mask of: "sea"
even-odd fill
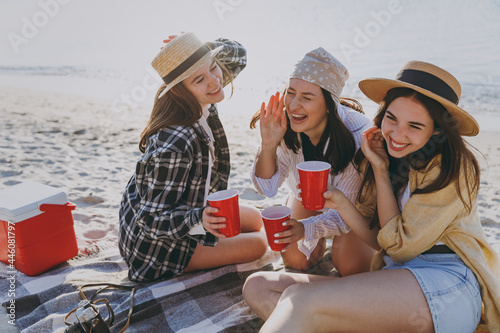
[[[313,48],[323,47],[345,64],[351,74],[342,95],[359,99],[369,116],[374,114],[376,105],[364,97],[356,84],[365,77],[381,77],[392,78],[407,60],[420,60],[430,62],[448,70],[462,83],[462,96],[460,105],[477,119],[482,130],[500,131],[500,0],[420,0],[366,0],[352,1],[330,0],[280,0],[270,1],[229,0],[159,1],[144,2],[111,0],[98,6],[96,2],[46,0],[26,1],[21,9],[18,0],[1,0],[0,9],[12,11],[0,33],[6,37],[0,45],[0,85],[78,95],[110,101],[110,113],[151,108],[156,90],[162,82],[149,63],[162,46],[161,38],[176,31],[193,31],[206,41],[224,37],[240,41],[248,51],[248,66],[235,81],[232,99],[220,104],[220,110],[250,117],[271,94],[284,88],[295,63]],[[110,15],[117,4],[123,4],[124,14]],[[31,37],[26,35],[31,24],[38,33]],[[86,14],[85,20],[80,17],[82,12]]]

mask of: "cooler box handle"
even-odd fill
[[[46,212],[50,212],[67,211],[74,210],[76,207],[76,205],[72,203],[69,202],[63,205],[51,204],[43,204],[39,207],[40,211]]]

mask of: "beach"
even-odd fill
[[[75,94],[0,85],[0,190],[27,181],[34,181],[63,190],[77,207],[73,212],[74,226],[79,252],[78,257],[37,277],[16,276],[20,297],[16,302],[31,307],[32,298],[38,300],[44,292],[60,300],[53,309],[48,298],[41,306],[37,301],[38,310],[21,317],[20,328],[27,332],[64,332],[63,316],[79,301],[73,287],[86,282],[129,284],[126,275],[127,269],[118,253],[119,206],[122,194],[140,155],[138,144],[140,134],[148,119],[150,108],[146,106],[133,110],[113,110],[112,101]],[[263,323],[247,306],[241,295],[241,288],[248,274],[257,270],[284,269],[278,253],[269,248],[264,257],[253,263],[226,266],[215,270],[188,274],[150,287],[168,296],[149,302],[163,302],[168,311],[160,310],[155,321],[165,318],[174,332],[176,314],[184,319],[179,328],[189,326],[186,332],[198,332],[201,327],[216,332],[240,325],[244,331],[255,331]],[[260,208],[283,203],[289,191],[284,185],[274,198],[266,198],[256,192],[250,179],[251,167],[260,144],[258,129],[250,130],[248,125],[254,108],[249,106],[248,112],[229,112],[239,103],[237,99],[223,102],[219,112],[226,131],[230,148],[232,169],[228,188],[238,189],[240,202]],[[498,132],[484,131],[467,141],[477,148],[481,169],[481,186],[478,198],[480,219],[488,241],[500,255],[500,141]],[[174,291],[199,285],[212,293],[218,292],[217,278],[221,273],[233,277],[225,282],[228,288],[234,279],[233,270],[242,270],[237,284],[210,297],[226,297],[220,299],[221,304],[234,304],[230,311],[221,311],[201,322],[197,314],[187,316],[181,301],[172,302],[174,295],[187,295],[189,290],[179,294]],[[325,258],[308,273],[338,276],[330,260],[331,244],[329,240]],[[140,311],[134,318],[140,322],[130,328],[132,332],[150,330],[141,326],[151,322],[149,316],[143,319]],[[0,262],[0,276],[7,279],[9,270],[6,264]],[[11,324],[0,321],[0,329],[17,331]],[[37,317],[38,311],[56,312],[50,317]],[[100,265],[87,270],[84,265]],[[148,299],[138,295],[140,303]],[[68,291],[60,296],[60,288]],[[142,294],[151,295],[146,288]],[[112,303],[117,309],[120,303]]]
[[[27,181],[38,182],[64,191],[77,208],[72,212],[79,255],[35,277],[15,273],[15,295],[11,294],[8,266],[0,261],[0,303],[17,301],[16,324],[24,333],[64,332],[64,316],[81,300],[75,288],[87,283],[133,284],[127,279],[127,267],[118,251],[119,209],[122,195],[140,156],[138,146],[140,135],[148,120],[156,91],[162,81],[151,65],[151,61],[163,45],[162,41],[170,35],[192,31],[203,41],[225,38],[240,42],[248,51],[248,64],[235,81],[233,96],[220,103],[217,107],[229,141],[232,168],[228,187],[239,191],[239,202],[261,209],[284,202],[290,190],[284,185],[272,199],[256,193],[250,178],[251,168],[260,144],[259,129],[248,128],[252,114],[277,91],[282,92],[295,63],[311,50],[322,46],[350,70],[342,95],[357,99],[371,120],[378,106],[364,96],[358,86],[359,80],[370,77],[394,77],[404,63],[411,60],[430,62],[447,70],[457,78],[463,88],[459,105],[477,120],[481,129],[479,135],[466,139],[474,148],[482,169],[477,211],[488,241],[500,255],[500,77],[499,0],[455,1],[367,0],[363,1],[319,0],[257,0],[169,1],[153,0],[145,2],[114,0],[103,1],[35,0],[2,0],[0,4],[1,33],[0,46],[0,191]],[[137,284],[136,306],[130,332],[255,332],[263,323],[244,301],[241,290],[246,278],[257,270],[285,270],[279,253],[269,250],[255,262],[184,274],[173,279],[147,284]],[[130,305],[123,294],[107,295],[117,313],[117,327],[122,327]],[[308,273],[339,276],[331,262],[331,245],[321,261]],[[0,320],[0,331],[16,327]],[[230,87],[225,87],[226,97],[231,95]]]
[[[58,188],[66,192],[70,201],[77,205],[74,214],[75,230],[79,247],[82,251],[91,244],[98,241],[117,241],[118,229],[118,211],[122,193],[135,168],[135,164],[140,154],[138,147],[139,136],[147,121],[150,110],[146,108],[132,112],[112,112],[109,101],[73,95],[2,86],[0,90],[0,117],[2,121],[0,125],[0,145],[2,153],[0,157],[0,190],[25,181],[34,181]],[[233,167],[229,187],[238,189],[240,201],[260,208],[277,203],[281,203],[286,194],[285,188],[275,198],[267,199],[256,192],[251,183],[249,174],[258,145],[258,130],[251,131],[248,126],[249,120],[242,115],[221,114],[221,119],[225,123],[230,146]]]
[[[147,121],[150,111],[147,107],[133,111],[110,112],[110,101],[76,95],[0,86],[0,134],[0,190],[25,181],[35,181],[58,188],[66,192],[70,201],[77,205],[73,214],[75,231],[80,252],[97,242],[104,241],[117,242],[118,232],[118,212],[122,193],[135,168],[135,164],[140,154],[138,148],[139,135]],[[258,129],[250,130],[248,126],[251,114],[241,113],[231,113],[224,109],[220,111],[220,117],[225,127],[230,147],[232,169],[228,188],[238,189],[240,202],[262,208],[283,202],[289,191],[284,185],[274,198],[266,198],[256,192],[250,180],[250,172],[256,152],[260,144]],[[480,218],[489,242],[500,254],[500,153],[500,134],[495,132],[481,132],[478,136],[467,139],[482,155],[478,154],[481,167],[481,185],[478,200]]]

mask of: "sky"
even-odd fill
[[[248,52],[248,65],[238,82],[241,87],[256,89],[279,89],[298,61],[309,51],[321,46],[338,58],[350,70],[352,86],[363,77],[382,76],[393,77],[406,61],[419,60],[431,62],[452,72],[465,87],[471,87],[477,96],[500,95],[500,0],[273,0],[20,0],[0,0],[0,68],[6,66],[93,66],[126,68],[137,71],[138,80],[148,75],[151,61],[163,45],[162,40],[169,35],[187,31],[195,32],[200,39],[208,41],[221,37],[237,40],[245,46]]]
[[[443,57],[447,53],[463,62],[497,62],[498,55],[485,54],[483,59],[467,59],[470,48],[500,48],[498,16],[500,12],[500,0],[468,0],[375,0],[342,1],[333,0],[162,0],[0,0],[0,65],[132,65],[149,62],[158,51],[165,36],[183,31],[193,31],[204,41],[223,36],[241,41],[259,64],[274,63],[277,67],[295,62],[306,52],[321,45],[337,55],[342,60],[363,66],[371,60],[390,53],[390,48],[395,48],[398,58],[405,54],[405,48],[411,56],[429,59]]]

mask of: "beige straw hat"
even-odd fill
[[[456,124],[458,132],[462,135],[467,136],[476,136],[479,132],[479,126],[475,119],[458,105],[461,94],[461,86],[457,79],[448,72],[436,66],[429,63],[418,61],[410,61],[402,67],[394,80],[381,78],[370,78],[359,81],[359,86],[362,92],[369,98],[377,103],[381,103],[390,89],[398,87],[410,88],[441,103],[449,112]]]
[[[223,46],[220,46],[212,50],[201,41],[192,33],[184,33],[175,38],[164,46],[163,48],[152,61],[152,65],[166,84],[166,89],[161,93],[163,94],[177,84],[190,76],[209,61]]]

